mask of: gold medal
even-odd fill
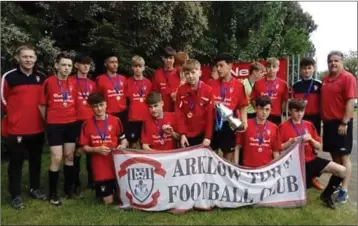
[[[164,145],[165,142],[164,139],[161,139],[160,142],[161,145]]]
[[[87,103],[86,99],[85,101],[84,99],[82,103],[84,104],[82,105],[84,105],[88,104]]]
[[[66,101],[63,102],[63,107],[67,107],[67,105],[68,105]]]
[[[143,102],[144,101],[142,97],[138,99],[140,100],[138,101]]]
[[[259,147],[258,150],[258,152],[262,152],[262,147]]]
[[[188,118],[192,118],[193,115],[192,112],[189,112],[187,115]]]
[[[119,100],[120,100],[120,96],[116,96],[116,99]]]

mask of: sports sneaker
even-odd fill
[[[313,187],[317,189],[318,190],[324,190],[324,186],[320,183],[316,177],[312,179],[312,183]]]
[[[342,190],[339,190],[338,194],[335,200],[337,203],[346,203],[348,200],[348,195],[347,191],[345,191],[341,189]]]
[[[46,200],[46,195],[43,193],[38,189],[30,189],[29,193],[32,198],[39,200]]]
[[[322,193],[320,196],[321,201],[328,207],[332,209],[336,209],[336,206],[331,196],[327,197],[325,197]]]
[[[51,195],[49,201],[52,205],[57,206],[61,205],[62,203],[58,196],[56,195]]]
[[[20,196],[16,196],[12,201],[11,203],[11,207],[15,209],[24,209],[25,207],[25,206],[21,197]]]

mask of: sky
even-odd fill
[[[317,71],[322,71],[327,70],[326,58],[329,52],[333,50],[338,50],[347,53],[351,50],[357,50],[357,2],[299,2],[304,12],[308,12],[318,26],[316,30],[311,35],[311,40],[315,46],[316,50],[317,64]]]

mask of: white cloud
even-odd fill
[[[319,72],[327,69],[326,57],[330,51],[335,50],[341,51],[345,53],[351,50],[357,50],[357,2],[300,2],[302,9],[310,14],[315,22],[318,26],[316,30],[311,35],[311,39],[316,48],[317,66]]]

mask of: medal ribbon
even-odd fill
[[[195,107],[195,101],[196,103],[195,98],[196,100],[199,95],[200,90],[201,86],[201,82],[200,80],[198,86],[197,90],[196,95],[192,95],[192,94],[193,93],[189,92],[190,99],[189,97],[189,107],[190,113]]]
[[[167,86],[169,89],[169,74],[167,74],[171,72],[169,71],[164,70],[164,69],[163,67],[163,72],[166,79]]]
[[[258,124],[257,119],[256,117],[255,119],[255,125],[257,133],[258,140],[259,146],[263,146],[262,145],[264,142],[264,136],[266,131],[267,125],[267,121],[265,121],[263,129],[263,131],[264,132],[260,133]]]
[[[308,89],[307,92],[304,93],[304,100],[307,100],[307,98],[311,90],[313,83],[313,78],[311,81]]]
[[[108,115],[106,114],[104,121],[104,128],[103,133],[100,129],[97,123],[97,121],[95,117],[93,115],[93,120],[98,134],[100,137],[102,141],[103,142],[104,142],[106,138],[106,134],[108,129]]]
[[[300,126],[301,130],[298,130],[298,129],[294,124],[292,120],[293,119],[290,119],[290,123],[294,130],[297,136],[301,136],[305,134],[306,132],[303,125],[303,121],[301,120]]]
[[[141,98],[143,96],[144,90],[144,80],[142,80],[142,84],[140,88],[138,90],[137,82],[139,81],[134,79],[134,83],[138,93],[140,96]]]
[[[277,78],[275,78],[273,82],[273,84],[270,88],[269,90],[268,84],[268,80],[266,78],[265,80],[265,84],[268,94],[269,97],[272,97],[274,89],[276,88],[277,82]]]
[[[68,87],[68,78],[66,78],[67,88],[65,89],[63,88],[61,83],[60,79],[56,76],[58,84],[59,87],[64,101],[67,101],[68,99],[69,92]]]
[[[88,88],[88,80],[89,79],[85,78],[85,90],[83,93],[80,83],[80,79],[76,74],[76,81],[77,87],[79,87],[82,98],[83,96],[83,101],[84,99],[85,101],[88,96],[87,93],[89,89]]]
[[[121,88],[120,80],[118,75],[116,73],[115,80],[116,78],[116,83],[113,82],[112,79],[108,73],[107,76],[112,85],[112,87],[116,90],[114,91],[118,94],[116,95],[119,95],[119,92]]]
[[[162,140],[164,140],[164,132],[162,128],[160,126],[158,121],[156,120],[154,121],[159,134]]]

